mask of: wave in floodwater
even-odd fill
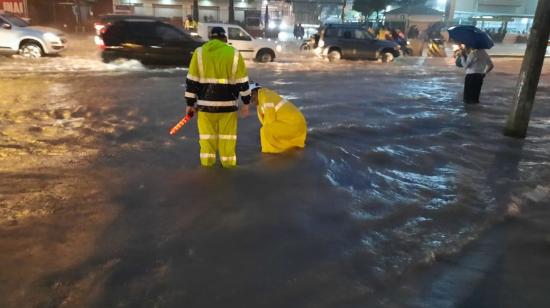
[[[439,59],[401,59],[390,65],[360,61],[325,62],[321,60],[285,59],[280,63],[250,64],[250,77],[261,76],[257,81],[275,89],[301,109],[308,122],[308,147],[295,156],[258,155],[257,122],[240,122],[239,150],[246,153],[239,162],[243,166],[229,173],[198,169],[197,154],[182,155],[197,142],[196,132],[187,127],[176,141],[160,137],[177,118],[173,112],[184,107],[180,74],[151,74],[144,77],[139,72],[185,70],[147,68],[133,60],[104,65],[100,60],[77,58],[46,58],[24,67],[29,61],[21,59],[0,59],[1,72],[77,72],[122,73],[101,79],[91,74],[82,78],[60,77],[42,86],[33,79],[34,91],[43,95],[42,88],[47,88],[47,102],[40,106],[23,98],[17,106],[28,105],[29,110],[10,111],[10,132],[16,140],[33,140],[28,136],[52,134],[51,141],[42,135],[41,140],[63,145],[55,139],[62,132],[82,148],[57,149],[72,153],[96,146],[95,138],[107,140],[109,151],[125,151],[132,167],[152,169],[145,179],[138,178],[125,197],[129,208],[112,230],[120,236],[108,236],[116,258],[120,247],[138,248],[123,258],[124,267],[116,268],[106,294],[118,299],[121,291],[130,302],[141,300],[136,294],[170,295],[198,301],[188,304],[212,303],[212,293],[226,299],[255,302],[251,294],[258,294],[259,307],[271,298],[277,307],[296,305],[296,298],[308,297],[302,306],[321,307],[336,306],[353,296],[374,298],[376,286],[395,286],[399,275],[419,265],[432,263],[438,255],[453,254],[479,236],[503,216],[510,202],[529,200],[546,203],[550,196],[550,172],[548,166],[550,109],[542,103],[537,105],[527,141],[507,140],[501,132],[515,79],[487,79],[481,106],[464,106],[461,101],[463,75]],[[151,289],[158,281],[154,269],[167,265],[167,279],[160,282],[171,287]],[[173,181],[156,174],[156,168],[166,167],[168,160]],[[187,231],[183,232],[179,225],[190,216],[197,215]],[[11,97],[19,99],[18,82],[14,78]],[[30,118],[36,127],[30,127],[20,118]],[[124,285],[132,285],[132,292],[125,294]],[[378,307],[400,307],[396,305],[379,303]],[[126,162],[115,162],[117,168],[124,168]],[[186,294],[177,293],[186,285]],[[119,278],[131,281],[122,285]],[[137,232],[134,239],[126,233]],[[258,277],[270,277],[260,283]]]
[[[364,226],[362,248],[374,256],[370,261],[381,275],[393,276],[419,264],[431,263],[437,255],[453,253],[480,235],[503,216],[510,204],[519,196],[530,195],[540,183],[541,178],[550,179],[550,171],[540,151],[550,152],[550,143],[541,140],[546,134],[542,131],[532,131],[529,141],[520,142],[506,139],[501,132],[506,113],[505,104],[513,94],[511,90],[490,93],[482,106],[465,107],[461,102],[462,76],[451,71],[437,70],[421,67],[416,70],[427,70],[426,77],[411,80],[407,67],[400,72],[405,78],[395,78],[382,86],[378,84],[363,84],[360,92],[392,96],[381,105],[374,99],[345,92],[346,100],[327,101],[325,92],[315,97],[308,96],[298,99],[303,103],[300,107],[309,121],[308,138],[317,158],[322,162],[324,177],[335,188],[349,195],[352,201],[350,212],[355,221]],[[547,116],[539,115],[532,128],[546,126]],[[543,198],[550,199],[549,193]]]
[[[29,74],[52,73],[124,73],[147,72],[171,72],[186,71],[188,68],[178,67],[145,66],[136,60],[132,60],[120,59],[110,63],[103,63],[99,58],[75,57],[46,57],[38,59],[26,59],[16,56],[0,59],[0,70],[4,73],[25,73]]]

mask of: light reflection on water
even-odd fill
[[[398,67],[403,79],[377,74],[382,66],[369,66],[376,72],[360,73],[350,68],[356,76],[349,80],[342,80],[342,87],[336,87],[333,92],[312,93],[297,100],[308,121],[310,143],[324,167],[323,175],[333,187],[348,194],[352,201],[349,215],[364,227],[361,248],[376,258],[364,258],[371,271],[383,276],[398,273],[415,264],[433,261],[435,255],[455,252],[487,228],[487,223],[502,215],[502,209],[509,200],[503,192],[508,188],[496,178],[509,176],[508,171],[500,170],[500,164],[511,164],[501,161],[500,152],[511,150],[502,145],[503,106],[510,95],[487,88],[486,101],[478,108],[465,108],[462,101],[463,76],[449,70],[421,68],[415,71],[414,63]],[[538,117],[534,127],[543,127],[548,118]],[[538,155],[540,149],[532,148],[526,156]],[[333,83],[326,82],[318,88],[330,88]],[[543,142],[540,135],[535,134],[532,140]],[[345,91],[345,101],[339,97],[339,91]],[[538,162],[538,166],[545,166],[547,162]],[[547,151],[549,144],[543,146]]]

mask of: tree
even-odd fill
[[[367,17],[374,12],[377,12],[382,10],[386,8],[386,6],[390,4],[393,1],[389,0],[355,0],[352,9],[361,13],[365,16]]]

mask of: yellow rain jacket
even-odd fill
[[[257,111],[259,120],[262,125],[260,132],[262,152],[267,153],[280,153],[284,151],[295,147],[304,148],[307,132],[307,126],[305,118],[297,107],[290,102],[282,98],[274,91],[262,87],[258,91],[258,102]]]

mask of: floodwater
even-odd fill
[[[194,120],[174,138],[167,131],[184,114],[184,68],[146,68],[133,61],[107,65],[88,55],[34,61],[0,59],[0,174],[0,250],[7,252],[0,255],[0,307],[496,307],[546,307],[550,300],[545,279],[549,273],[550,241],[550,215],[546,208],[550,200],[550,106],[550,78],[548,66],[544,68],[527,140],[515,140],[502,135],[521,61],[497,58],[495,72],[486,78],[480,106],[464,106],[461,101],[463,76],[450,59],[403,58],[390,65],[373,62],[329,62],[301,55],[284,57],[280,62],[265,64],[248,63],[250,78],[273,89],[299,106],[309,123],[307,148],[279,155],[260,154],[259,125],[255,115],[239,121],[238,169],[199,168],[197,131]],[[526,296],[508,298],[515,291]]]

